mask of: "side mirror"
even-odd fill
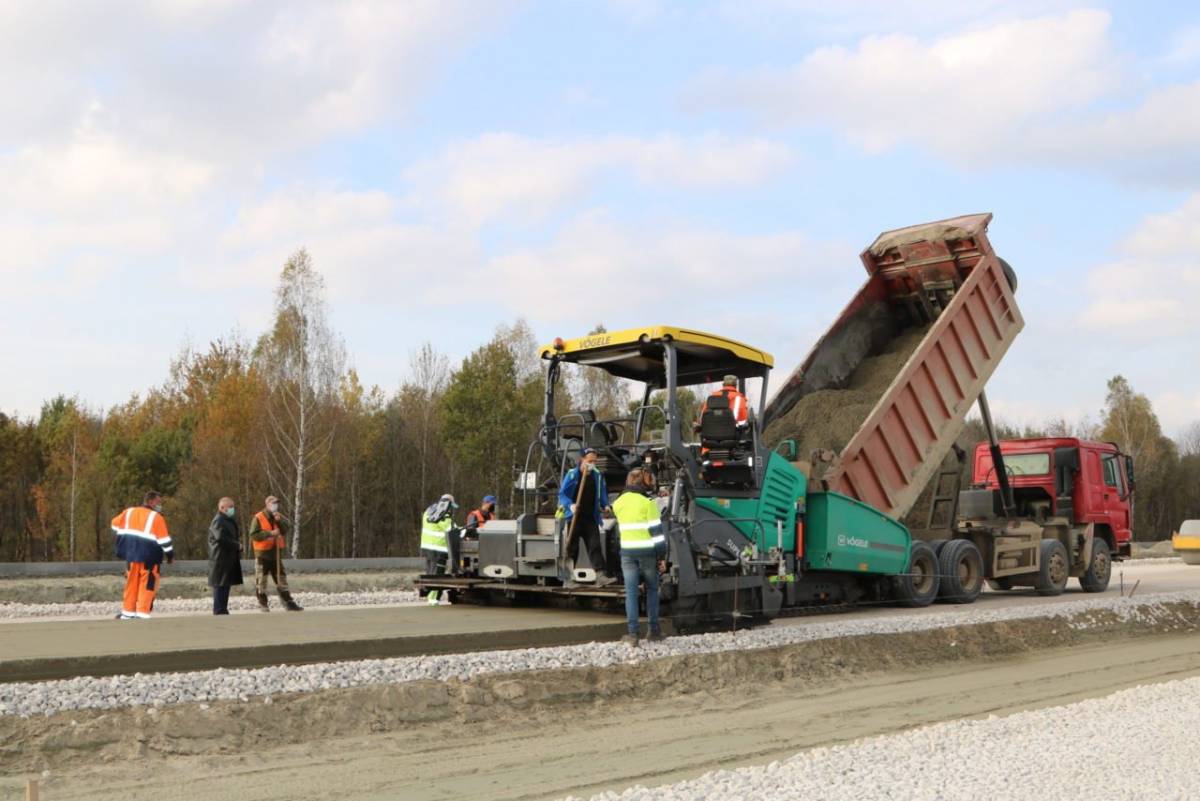
[[[780,442],[775,448],[775,452],[781,454],[788,462],[796,462],[798,459],[798,448],[795,440],[788,439]]]

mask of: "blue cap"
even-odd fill
[[[587,447],[582,450],[580,455],[581,457],[586,456],[590,454],[596,454],[599,452],[595,448]]]
[[[497,501],[495,496],[491,495],[487,495],[483,497],[482,503],[489,503],[496,504]]]

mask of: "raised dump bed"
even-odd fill
[[[1014,299],[1015,276],[993,250],[986,233],[992,215],[981,213],[883,233],[860,257],[870,277],[765,408],[766,441],[796,439],[803,459],[822,449],[829,460],[817,459],[814,475],[827,488],[863,502],[895,518],[902,518],[911,508],[963,428],[967,414],[1024,323]]]

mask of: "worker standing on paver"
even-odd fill
[[[609,501],[606,484],[602,472],[596,468],[599,453],[591,448],[585,448],[581,454],[579,465],[567,472],[563,479],[559,493],[559,503],[564,519],[565,531],[567,538],[567,557],[574,571],[578,557],[579,541],[583,541],[596,576],[595,586],[602,587],[615,583],[616,579],[607,575],[600,539],[600,529],[603,511],[609,507]],[[568,587],[578,587],[579,583],[571,579],[564,584]]]
[[[240,558],[243,549],[234,501],[228,497],[222,497],[219,502],[217,514],[211,522],[208,532],[209,585],[212,589],[214,615],[229,615],[228,602],[231,587],[244,584]]]
[[[450,560],[453,531],[453,512],[458,506],[452,494],[443,494],[438,501],[430,505],[422,515],[420,549],[425,561],[425,575],[439,575],[447,572],[447,565]],[[440,590],[430,590],[426,595],[428,605],[438,605],[440,598]]]
[[[170,564],[174,561],[173,548],[166,522],[162,515],[162,496],[157,491],[145,492],[143,506],[129,507],[112,519],[111,526],[115,534],[115,554],[127,563],[126,582],[121,612],[116,615],[117,619],[149,618],[159,586],[161,565],[164,559]]]
[[[478,530],[482,528],[486,522],[495,518],[496,497],[492,495],[486,495],[482,500],[480,507],[468,513],[465,525],[464,536],[478,536]]]
[[[285,547],[285,531],[286,519],[280,514],[278,499],[274,496],[268,496],[265,500],[265,507],[255,515],[251,522],[250,535],[255,557],[255,573],[256,595],[261,612],[269,612],[268,577],[274,580],[278,593],[287,611],[303,611],[290,594],[287,578],[282,559]]]
[[[725,375],[723,381],[722,387],[712,393],[709,398],[722,396],[726,398],[734,420],[738,427],[748,426],[748,403],[746,397],[739,390],[737,386],[738,380],[735,375]],[[708,405],[707,398],[700,408],[700,419],[702,419]],[[699,421],[697,421],[695,429],[699,430]]]
[[[639,612],[638,583],[645,583],[646,607],[648,622],[648,640],[654,642],[664,639],[659,620],[659,573],[666,555],[666,542],[662,527],[659,507],[654,498],[654,480],[652,475],[640,468],[636,468],[628,474],[625,490],[613,505],[613,512],[618,522],[621,552],[621,564],[625,588],[625,602],[628,632],[621,641],[632,647],[637,647],[639,640]]]

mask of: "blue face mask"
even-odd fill
[[[232,519],[235,515],[235,507],[230,507],[225,510],[225,514]]]

